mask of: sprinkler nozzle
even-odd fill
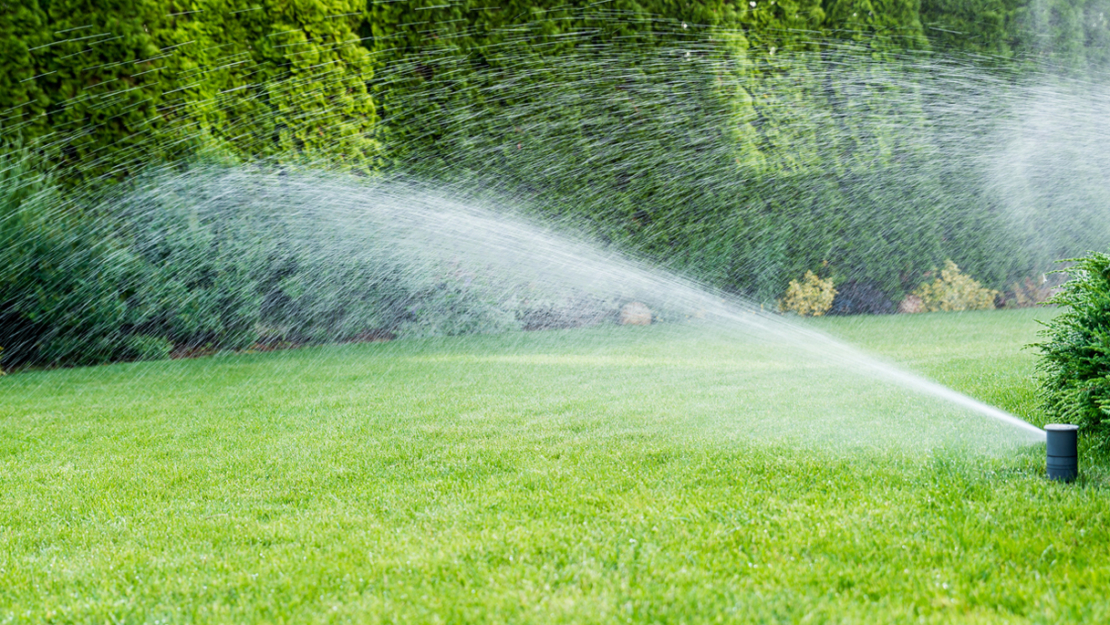
[[[1069,424],[1049,424],[1044,427],[1047,437],[1047,453],[1046,468],[1049,479],[1058,480],[1069,482],[1074,480],[1078,474],[1077,434],[1078,426]]]

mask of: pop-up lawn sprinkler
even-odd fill
[[[1044,427],[1047,435],[1047,457],[1046,466],[1049,479],[1071,482],[1078,474],[1077,432],[1079,426],[1067,424],[1049,424]]]

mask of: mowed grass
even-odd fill
[[[802,355],[709,328],[658,325],[342,346],[275,353],[16,374],[0,381],[0,622],[222,623],[705,622],[1105,622],[1110,619],[1110,515],[1107,462],[1084,444],[1083,478],[1069,486],[1044,479],[1043,445],[1014,445],[1005,431],[975,430],[960,444],[960,431],[983,421]],[[822,320],[811,324],[960,390],[1040,424],[1031,377],[1038,310]]]

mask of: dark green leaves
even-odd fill
[[[1110,254],[1093,253],[1088,257],[1071,260],[1076,263],[1065,271],[1072,277],[1051,302],[1066,307],[1064,312],[1046,324],[1045,341],[1036,345],[1041,350],[1042,358],[1039,364],[1041,392],[1046,408],[1061,421],[1073,423],[1104,433],[1110,420]]]

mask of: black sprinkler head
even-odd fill
[[[1049,479],[1069,482],[1074,480],[1078,474],[1077,434],[1078,426],[1067,424],[1049,424],[1044,427],[1047,435],[1047,459],[1046,466]]]

